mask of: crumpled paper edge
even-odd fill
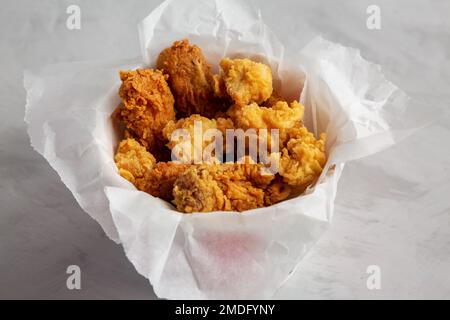
[[[45,66],[38,70],[25,70],[23,74],[23,83],[26,93],[26,97],[24,121],[27,126],[27,132],[30,139],[30,145],[33,149],[44,157],[49,164],[57,173],[64,185],[70,190],[77,202],[84,211],[88,213],[90,217],[97,221],[107,236],[116,243],[120,244],[120,239],[115,226],[113,222],[109,208],[109,202],[104,191],[101,187],[92,198],[96,198],[103,199],[103,204],[93,206],[86,204],[87,198],[77,196],[76,187],[72,183],[70,177],[72,173],[65,170],[65,161],[60,162],[52,153],[52,146],[47,144],[47,140],[37,140],[37,136],[44,136],[50,132],[45,133],[48,128],[47,123],[45,119],[41,119],[43,115],[39,114],[39,110],[32,109],[31,106],[35,101],[42,97],[43,91],[42,82],[43,78],[54,77],[64,74],[71,74],[75,68],[79,72],[91,69],[98,69],[107,68],[113,65],[122,66],[126,67],[140,65],[139,59],[130,59],[111,61],[87,61],[67,63],[59,63]],[[128,188],[134,188],[130,183],[119,177],[119,182],[114,185]],[[116,91],[113,92],[114,86],[110,86],[105,93],[105,100],[110,99],[112,95],[116,96]],[[121,83],[118,78],[116,83]]]

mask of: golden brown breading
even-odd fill
[[[273,144],[271,140],[271,129],[277,129],[279,135],[278,144],[280,148],[284,145],[287,139],[287,135],[291,128],[301,127],[304,113],[304,107],[299,102],[295,101],[291,102],[289,106],[287,102],[279,101],[271,107],[261,107],[254,103],[244,106],[233,105],[227,112],[233,121],[236,128],[241,128],[245,130],[252,129],[256,129],[258,138],[262,135],[258,129],[267,129],[267,144],[268,148],[272,148]]]
[[[120,75],[122,82],[119,92],[123,104],[119,107],[118,113],[126,128],[130,134],[153,154],[157,154],[164,144],[162,134],[162,130],[167,122],[175,119],[174,99],[166,81],[166,77],[159,70],[143,69],[139,69],[132,71],[121,71]]]
[[[121,141],[117,150],[115,157],[115,161],[118,169],[121,176],[135,185],[138,190],[146,190],[146,176],[152,169],[155,165],[156,161],[154,157],[142,146],[134,139],[126,139]]]
[[[318,140],[304,127],[301,128],[296,129],[292,136],[287,143],[285,148],[282,151],[280,162],[279,174],[283,177],[283,181],[292,186],[303,187],[305,188],[316,180],[321,173],[326,162],[325,147],[325,141],[326,137],[323,133]]]
[[[152,195],[163,199],[170,202],[173,198],[172,192],[174,184],[178,177],[182,175],[190,166],[189,164],[182,164],[174,162],[158,162],[151,171],[147,172],[145,179],[145,185],[146,187],[144,191]]]
[[[173,202],[179,211],[187,213],[198,212],[209,212],[217,210],[225,210],[230,209],[230,202],[225,197],[222,190],[212,176],[210,175],[208,170],[192,167],[184,172],[176,181],[174,185],[173,192],[174,199]]]
[[[284,183],[283,182],[282,180],[278,175],[275,180],[266,188],[265,193],[265,205],[267,206],[275,204],[282,201],[286,199],[290,196],[292,191],[292,187]]]
[[[175,121],[170,121],[163,130],[163,136],[170,142],[166,145],[173,151],[172,160],[179,160],[188,163],[194,162],[194,159],[202,160],[208,162],[213,160],[213,158],[219,158],[219,154],[213,154],[208,158],[202,157],[206,147],[215,141],[215,135],[208,136],[204,133],[210,134],[207,131],[211,129],[216,129],[220,131],[221,137],[219,137],[223,145],[219,145],[219,140],[215,151],[222,153],[225,149],[226,151],[225,136],[226,129],[230,129],[233,128],[233,122],[229,119],[221,118],[213,119],[209,119],[196,114],[186,118]],[[181,137],[173,136],[174,130],[183,129],[189,134],[190,139],[178,139]]]
[[[188,213],[193,212],[228,211],[236,210],[241,211],[252,209],[264,206],[264,190],[270,183],[274,179],[274,175],[263,175],[261,170],[262,166],[257,164],[251,164],[225,163],[227,164],[203,165],[193,166],[184,172],[175,182],[173,191],[174,199],[174,203],[179,211]]]
[[[157,60],[157,68],[169,75],[169,84],[175,97],[178,118],[190,116],[192,114],[199,114],[207,117],[211,117],[219,110],[226,108],[224,102],[214,96],[214,81],[210,66],[208,64],[200,48],[195,45],[190,46],[187,39],[180,41],[175,41],[171,48],[167,48],[161,52]]]
[[[302,121],[304,113],[304,107],[299,102],[295,101],[291,102],[289,106],[287,102],[279,101],[270,108],[265,107],[261,107],[254,103],[248,105],[242,106],[235,105],[226,112],[232,119],[236,127],[244,129],[251,129],[249,128],[260,129],[264,128],[269,129],[288,129],[296,126]]]
[[[156,162],[155,158],[142,146],[134,139],[130,138],[121,141],[115,156],[115,161],[119,171],[120,175],[135,185],[137,189],[148,193],[154,196],[159,197],[167,201],[173,200],[172,191],[174,182],[190,165],[171,162]]]
[[[231,97],[235,104],[242,106],[247,105],[253,102],[260,104],[269,98],[272,93],[272,75],[270,67],[264,64],[255,62],[248,59],[230,59],[226,58],[221,60],[220,65],[223,71],[223,79],[228,95]],[[217,85],[216,87],[220,88],[220,82],[216,80]],[[222,90],[215,90],[220,92]]]

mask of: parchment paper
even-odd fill
[[[412,101],[399,89],[383,77],[379,67],[362,59],[358,51],[317,37],[289,61],[284,61],[284,47],[264,24],[254,2],[231,0],[170,0],[160,5],[139,26],[143,61],[90,62],[53,65],[36,72],[25,72],[24,84],[27,91],[26,120],[32,146],[47,159],[83,209],[97,221],[112,240],[122,243],[127,256],[138,272],[149,279],[158,296],[173,299],[246,299],[269,298],[288,279],[306,253],[330,224],[338,181],[345,162],[370,155],[392,145],[429,122],[432,116],[426,108],[411,108]],[[119,139],[109,117],[118,104],[119,70],[148,66],[152,67],[159,52],[173,41],[186,38],[202,48],[209,62],[216,67],[221,57],[247,57],[269,63],[274,73],[275,86],[286,97],[300,98],[306,109],[304,124],[315,133],[326,132],[328,136],[327,148],[328,162],[318,182],[301,196],[270,207],[239,213],[180,214],[168,203],[137,190],[117,173],[113,157]]]

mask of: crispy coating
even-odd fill
[[[122,83],[119,92],[122,102],[117,114],[124,124],[127,130],[135,139],[152,153],[157,154],[164,144],[162,134],[162,130],[167,122],[175,119],[174,100],[173,96],[166,81],[167,77],[157,70],[145,69],[138,69],[133,71],[121,71],[120,76]]]
[[[264,206],[264,190],[270,183],[274,179],[274,175],[264,175],[261,170],[262,166],[258,164],[242,163],[225,163],[227,164],[203,165],[193,166],[184,172],[175,182],[173,191],[174,203],[179,211],[188,213],[195,212],[228,211],[242,211],[256,208]]]
[[[231,210],[231,206],[229,200],[225,198],[225,196],[217,181],[210,175],[208,170],[193,167],[187,170],[174,184],[173,193],[174,198],[173,202],[179,211],[187,213],[198,212],[209,212],[217,210]]]
[[[320,175],[326,162],[325,145],[326,136],[323,133],[318,140],[304,127],[297,129],[290,133],[291,137],[282,151],[280,162],[279,173],[283,178],[284,182],[292,186],[304,188],[313,183]]]
[[[299,102],[295,101],[291,102],[289,106],[287,102],[279,101],[270,108],[259,106],[255,103],[243,106],[234,105],[227,113],[233,120],[235,126],[244,129],[251,129],[249,128],[260,129],[264,128],[269,129],[286,129],[294,127],[301,123],[304,113],[304,107]]]
[[[115,162],[121,176],[135,185],[138,190],[146,190],[146,176],[152,169],[155,165],[156,161],[154,157],[141,145],[135,139],[126,139],[121,141],[117,150],[115,157]]]
[[[151,171],[147,172],[145,176],[145,187],[144,191],[152,195],[163,199],[170,202],[173,198],[172,192],[174,183],[190,166],[189,164],[183,164],[175,162],[158,162]]]
[[[269,185],[265,191],[265,205],[267,206],[275,204],[284,200],[288,198],[291,194],[293,190],[292,191],[293,188],[289,185],[285,184],[279,176],[277,176],[275,180]]]
[[[163,70],[164,73],[169,75],[169,84],[175,97],[176,104],[176,108],[178,112],[178,118],[187,117],[193,114],[199,114],[207,117],[211,117],[219,110],[226,108],[225,102],[214,96],[215,84],[211,69],[199,47],[195,45],[190,46],[188,40],[177,41],[169,48],[167,48],[161,52],[157,60],[157,68]]]
[[[264,64],[255,62],[248,59],[230,59],[226,58],[221,60],[220,65],[223,71],[223,79],[227,93],[231,97],[235,104],[242,106],[247,105],[253,102],[259,104],[268,99],[271,95],[273,90],[272,83],[272,75],[270,67]],[[216,87],[220,88],[220,81],[219,85]],[[216,90],[220,92],[222,90]]]
[[[227,146],[224,142],[226,129],[233,129],[233,122],[229,119],[224,118],[210,119],[196,114],[186,118],[175,121],[170,121],[163,130],[163,135],[170,142],[166,145],[172,150],[172,160],[178,160],[187,163],[202,161],[210,162],[211,161],[216,162],[222,155]],[[218,154],[213,153],[205,149],[215,141],[216,150]],[[176,135],[184,133],[181,131],[174,132],[180,129],[185,129],[184,134],[190,135],[182,138]],[[216,141],[216,135],[213,135],[214,131],[207,130],[218,129],[218,141]]]
[[[131,182],[138,190],[146,192],[154,196],[159,197],[167,201],[173,200],[172,191],[174,182],[190,165],[171,162],[156,162],[155,158],[141,145],[135,139],[129,138],[121,141],[115,156],[115,162],[121,176]]]
[[[252,129],[268,129],[267,136],[267,145],[270,149],[274,144],[271,138],[271,134],[269,130],[274,129],[278,129],[278,144],[280,147],[284,145],[287,139],[288,132],[293,128],[299,127],[301,126],[304,113],[304,107],[299,102],[295,101],[291,102],[289,106],[286,101],[278,101],[271,107],[261,107],[254,103],[244,106],[233,105],[227,112],[233,121],[236,128],[241,128],[245,130]],[[261,134],[259,130],[257,133],[259,139]]]

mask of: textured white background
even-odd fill
[[[319,33],[331,40],[361,49],[362,57],[380,64],[386,77],[427,106],[443,109],[445,114],[435,125],[412,136],[397,146],[369,158],[347,164],[341,179],[337,196],[335,217],[330,229],[309,254],[287,284],[278,291],[276,298],[312,299],[387,298],[450,298],[450,97],[450,1],[360,1],[258,1],[265,21],[290,50],[300,49],[308,39]],[[45,64],[67,61],[132,58],[139,56],[137,25],[160,1],[139,0],[125,1],[98,0],[94,1],[6,1],[2,0],[0,18],[0,298],[85,299],[93,298],[132,299],[151,299],[155,296],[147,280],[137,274],[126,258],[121,247],[106,238],[98,225],[80,209],[75,200],[43,158],[30,148],[23,121],[25,98],[21,74],[25,68],[34,69]],[[79,4],[82,12],[82,30],[70,31],[65,27],[66,9],[69,4]],[[72,264],[80,265],[82,272],[82,291],[67,291],[65,269]],[[382,272],[382,290],[371,291],[366,288],[366,267],[373,264],[379,265]],[[382,30],[372,32],[366,28],[366,9],[372,3],[381,7]],[[402,197],[400,202],[390,200],[394,194]]]

